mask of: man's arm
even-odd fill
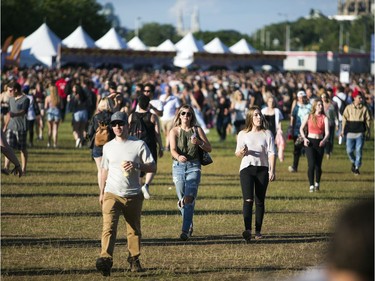
[[[102,207],[103,203],[104,195],[105,185],[108,175],[108,170],[101,168],[101,180],[99,188],[100,188],[99,201]]]

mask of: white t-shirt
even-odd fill
[[[237,141],[236,152],[240,151],[244,146],[246,144],[248,148],[247,154],[242,159],[240,166],[240,171],[245,168],[251,165],[254,166],[269,166],[268,159],[269,155],[276,154],[275,148],[274,141],[271,131],[268,130],[256,132],[246,132],[243,130],[237,135]]]
[[[168,97],[166,97],[166,94],[162,94],[159,99],[163,104],[164,109],[163,112],[163,116],[159,118],[163,121],[168,121],[173,119],[175,115],[176,111],[181,105],[179,100],[176,96],[172,95],[171,95]]]
[[[152,99],[154,100],[150,100],[150,104],[159,111],[163,112],[163,103],[159,100],[158,100]],[[140,106],[139,108],[139,104],[137,104],[136,108],[136,112],[139,112]],[[152,109],[151,108],[150,112],[157,115],[157,113]]]
[[[101,164],[101,168],[108,170],[108,175],[105,187],[105,192],[109,192],[122,197],[136,195],[142,191],[139,182],[140,171],[136,169],[133,169],[128,177],[125,177],[123,172],[121,163],[124,161],[131,161],[137,163],[148,163],[155,162],[148,147],[143,141],[131,136],[130,135],[126,141],[118,141],[114,139],[107,143],[103,147],[103,155]]]

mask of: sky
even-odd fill
[[[317,9],[327,16],[337,15],[337,0],[96,0],[99,4],[103,5],[107,3],[112,3],[114,7],[114,14],[118,16],[120,20],[121,26],[134,30],[138,24],[155,22],[161,24],[169,24],[176,26],[179,13],[183,8],[183,19],[185,28],[190,27],[190,21],[191,15],[195,7],[198,7],[200,26],[201,31],[235,30],[241,33],[251,35],[257,30],[266,25],[287,21],[294,21],[301,17],[307,16],[311,9]]]

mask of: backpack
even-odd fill
[[[337,97],[341,102],[341,106],[340,104],[339,111],[342,116],[343,114],[345,109],[348,104],[345,98],[345,100],[344,100],[340,98],[337,96]]]
[[[152,146],[156,145],[156,142],[154,124],[150,121],[151,119],[151,115],[153,115],[149,112],[142,113],[136,112],[135,111],[132,115],[132,119],[129,128],[129,135],[134,136],[140,140],[143,140],[149,147]]]
[[[109,141],[110,137],[110,130],[109,125],[104,123],[105,122],[99,122],[98,125],[98,127],[95,133],[95,137],[94,142],[95,142],[95,146],[102,146]]]

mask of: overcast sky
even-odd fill
[[[236,30],[242,33],[250,35],[258,29],[265,25],[282,22],[286,20],[293,21],[301,17],[307,16],[311,9],[317,9],[327,16],[331,16],[337,14],[337,0],[96,0],[101,4],[112,3],[114,7],[114,12],[120,19],[121,25],[129,29],[135,29],[137,17],[140,24],[154,22],[161,24],[170,24],[176,26],[178,16],[180,9],[183,9],[184,28],[190,27],[190,18],[194,8],[197,7],[199,12],[200,27],[202,31]]]

